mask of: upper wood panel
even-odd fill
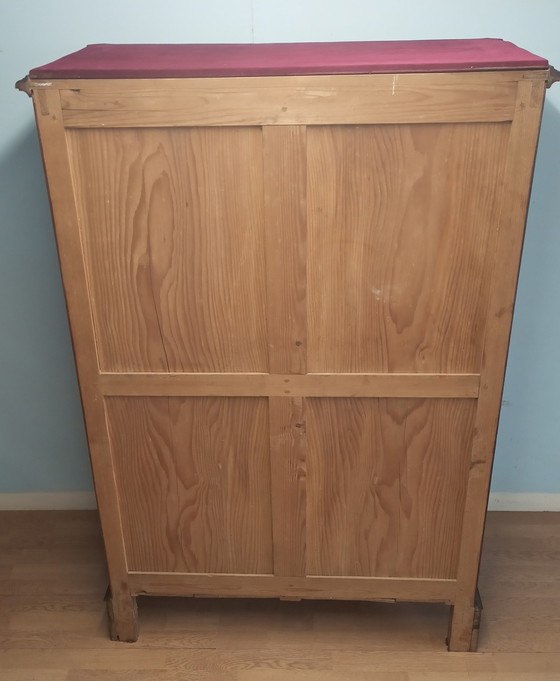
[[[129,570],[144,571],[212,573],[272,573],[272,548],[268,414],[265,398],[107,398],[106,406],[112,453],[116,474]]]
[[[483,335],[492,273],[496,229],[500,214],[509,124],[358,126],[309,127],[307,135],[308,165],[308,370],[315,372],[477,372],[481,364]]]
[[[456,574],[476,404],[475,400],[319,399],[306,399],[307,541],[307,574],[319,575],[379,576],[454,579]]]
[[[513,118],[518,81],[523,78],[546,78],[546,71],[447,74],[390,74],[248,78],[122,80],[83,80],[53,81],[48,87],[59,87],[64,124],[68,127],[106,127],[284,125],[307,125],[428,122],[509,121]]]
[[[68,141],[89,284],[91,292],[100,369],[110,371],[266,371],[268,367],[265,308],[266,288],[263,225],[262,132],[258,129],[203,129],[103,130],[68,131]]]

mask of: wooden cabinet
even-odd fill
[[[136,595],[200,595],[437,601],[451,604],[450,649],[469,650],[478,608],[475,601],[478,565],[520,253],[546,81],[551,75],[546,61],[501,41],[445,41],[416,43],[271,46],[93,46],[35,71],[19,86],[33,95],[51,198],[110,575],[113,637],[136,640]]]

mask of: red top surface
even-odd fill
[[[92,45],[30,72],[31,79],[71,78],[178,78],[295,75],[468,71],[475,70],[541,69],[548,68],[548,61],[501,39],[464,39],[456,40],[260,44],[206,44],[174,45],[140,44],[122,45],[100,44]]]

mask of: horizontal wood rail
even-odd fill
[[[25,86],[32,89],[59,88],[64,125],[68,127],[106,127],[282,125],[380,124],[454,122],[511,121],[514,115],[516,95],[520,72],[498,72],[411,74],[380,74],[333,76],[290,76],[210,79],[110,80],[63,80],[48,82],[33,81]],[[548,71],[521,72],[521,77],[546,79]]]
[[[106,396],[225,396],[326,397],[459,398],[478,398],[480,379],[479,374],[392,374],[384,373],[360,374],[316,373],[301,375],[285,375],[258,373],[100,373],[99,378],[100,392]]]
[[[329,576],[283,577],[265,574],[260,575],[216,574],[141,572],[128,572],[128,578],[131,589],[135,594],[160,595],[216,595],[216,593],[231,597],[256,597],[265,598],[290,597],[306,599],[338,599],[423,601],[452,603],[455,598],[457,580],[342,576]]]

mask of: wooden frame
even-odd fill
[[[204,79],[30,81],[49,187],[111,581],[109,607],[114,639],[137,639],[136,595],[203,595],[439,601],[452,605],[449,650],[471,650],[481,610],[474,598],[517,276],[548,70],[464,73]],[[143,461],[159,460],[160,470],[186,465],[171,443],[177,437],[205,444],[194,415],[204,408],[228,421],[241,398],[245,414],[260,413],[263,399],[269,417],[252,436],[257,444],[269,433],[271,536],[257,535],[232,558],[214,558],[229,570],[187,570],[169,547],[158,571],[140,567],[158,561],[154,545],[133,546],[135,499],[123,481],[126,456],[111,424],[128,418],[131,439],[143,412],[155,434],[165,430],[158,449],[146,449]],[[118,194],[99,173],[104,158],[114,170],[113,186],[125,172],[159,204],[158,215],[168,214],[173,239],[194,204],[199,216],[220,202],[203,161],[197,167],[196,144],[206,149],[222,182],[228,183],[228,131],[250,130],[235,147],[262,161],[262,175],[255,175],[227,210],[239,211],[238,225],[252,215],[251,231],[238,230],[230,245],[220,245],[210,224],[207,244],[194,240],[169,252],[159,243],[148,266],[139,256],[133,280],[118,262],[111,287],[140,307],[142,267],[162,277],[153,301],[155,313],[116,313],[110,305],[103,260],[110,240],[129,239],[122,252],[133,261],[139,246],[130,236],[119,237],[120,222],[133,225],[136,234],[153,234],[138,200],[134,219],[118,210]],[[246,288],[230,327],[235,334],[240,315],[247,314],[247,328],[262,328],[249,350],[242,347],[243,367],[208,338],[197,341],[216,369],[189,369],[191,353],[181,338],[194,332],[187,321],[163,317],[164,296],[183,296],[192,315],[202,315],[194,298],[189,302],[181,272],[168,284],[162,262],[176,269],[175,254],[196,251],[228,274],[230,283],[208,283],[206,302],[228,317],[220,302],[240,280],[231,263],[238,243],[255,286]],[[380,260],[363,235],[361,198],[352,198],[352,188],[375,182],[360,168],[360,148],[381,150],[385,147],[412,164],[407,201],[425,219],[430,248],[422,251],[424,275],[414,275],[414,251],[395,244],[389,228],[378,233]],[[156,161],[167,165],[154,180],[134,174],[125,150],[113,151],[116,138],[94,159],[102,135],[138,130],[138,162],[145,167],[167,143],[160,130],[178,131],[200,129],[181,140],[184,156]],[[365,495],[357,522],[364,532],[375,519],[386,544],[403,542],[404,549],[378,547],[379,561],[368,547],[349,546],[343,536],[352,491],[361,489],[351,470],[368,478],[376,506],[368,511]],[[471,197],[473,224],[453,226],[457,209],[437,201],[445,191],[444,168],[455,174],[456,185],[479,187],[487,197]],[[340,223],[348,222],[349,240],[324,244],[337,229],[323,233],[319,215],[338,190],[351,198],[333,205]],[[349,281],[359,289],[371,274],[382,270],[391,253],[399,276],[385,274],[384,285],[370,284],[369,298],[347,298]],[[449,488],[453,492],[441,510],[444,520],[432,533],[421,525],[440,522],[427,509],[435,492]],[[403,280],[420,291],[415,308],[406,308],[406,296],[385,292]],[[89,211],[87,192],[95,191],[114,211],[112,219]],[[410,219],[384,204],[378,222],[396,220],[413,240]],[[221,491],[217,497],[223,522],[230,523],[236,490]],[[373,306],[386,348],[371,357]],[[466,285],[451,272],[482,281],[475,301],[462,293]],[[378,437],[389,448],[377,464],[368,463],[367,452]],[[217,471],[232,464],[227,454],[204,450]],[[361,327],[348,336],[341,321],[350,306]],[[387,187],[396,180],[402,161],[387,158]],[[412,513],[394,499],[394,485],[412,496]],[[176,180],[188,157],[197,168],[194,179]],[[169,175],[172,188],[159,195],[152,184]],[[163,523],[184,528],[171,506]],[[191,275],[199,288],[214,275],[202,271]],[[127,324],[139,338],[136,348],[122,334]],[[322,540],[338,555],[331,563],[320,546]],[[241,432],[231,448],[252,446]],[[148,348],[151,326],[157,327],[158,341]],[[341,453],[341,432],[352,443]],[[419,177],[429,184],[415,195]],[[433,332],[431,346],[417,340]],[[262,460],[249,452],[246,466]],[[439,549],[444,541],[454,545],[447,553]],[[210,319],[208,329],[225,329]],[[98,130],[90,141],[80,134]],[[479,170],[487,184],[476,185]],[[329,176],[329,163],[341,165]],[[206,181],[209,194],[198,198]],[[448,433],[456,428],[456,446]],[[255,492],[255,504],[267,502]],[[249,571],[236,574],[237,563]],[[321,298],[321,286],[332,296]],[[464,238],[461,250],[452,244]]]

